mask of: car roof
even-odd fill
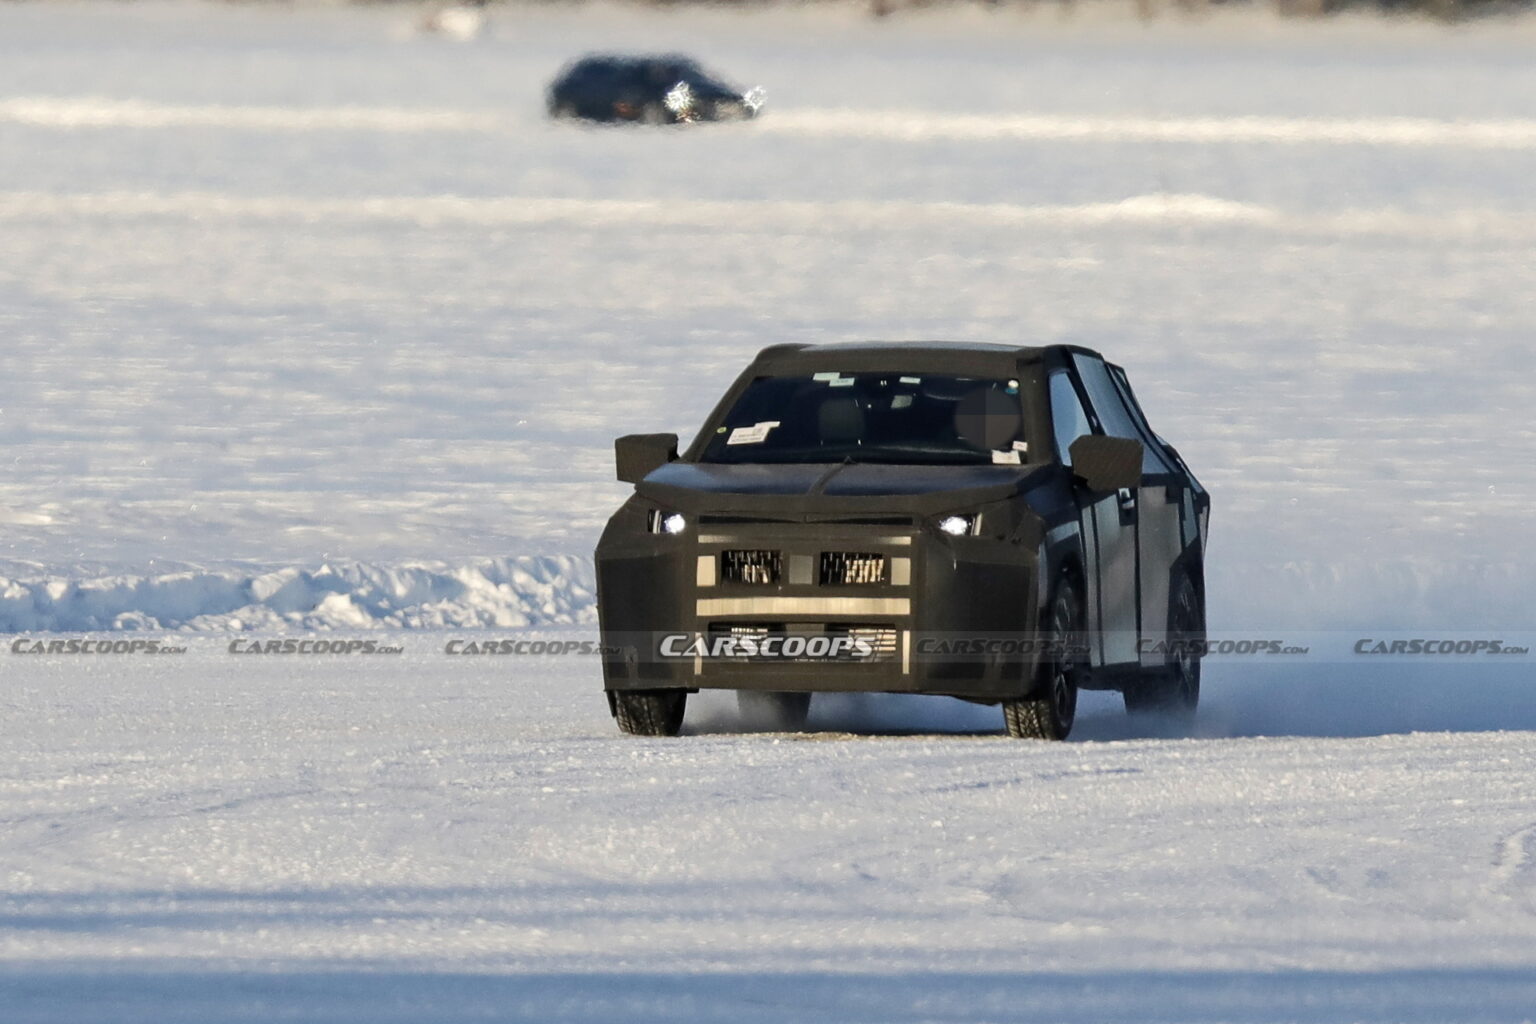
[[[933,372],[952,370],[956,372],[994,372],[1004,376],[1020,364],[1040,362],[1053,353],[1062,357],[1072,352],[1103,359],[1098,352],[1076,345],[1019,346],[991,343],[943,341],[871,341],[867,342],[822,344],[780,344],[763,349],[754,360],[753,368],[762,372],[791,373],[813,367],[820,369],[828,368],[830,359],[836,361],[836,369],[857,370],[906,369]]]
[[[582,56],[574,63],[573,67],[584,68],[596,66],[637,67],[658,64],[674,65],[682,67],[695,68],[699,66],[695,59],[685,55],[674,53],[652,54],[593,53]]]

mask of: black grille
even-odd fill
[[[850,552],[823,552],[820,561],[820,584],[833,586],[877,584],[884,582],[886,561],[885,554]]]
[[[881,516],[847,517],[840,516],[816,518],[815,522],[833,525],[856,525],[877,526],[910,527],[914,525],[914,521],[911,517],[901,516]]]
[[[769,585],[779,583],[782,576],[782,556],[779,550],[727,550],[720,553],[720,574],[723,582],[756,585]]]
[[[708,625],[708,632],[711,638],[722,636],[765,638],[772,635],[784,633],[784,625],[780,623],[754,623],[750,624],[719,622],[713,622]],[[736,662],[763,660],[761,655],[738,654],[725,656],[721,660]]]
[[[748,516],[699,514],[698,521],[700,525],[731,525],[754,524],[769,524],[782,525],[791,521],[782,519]]]

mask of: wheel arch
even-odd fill
[[[1042,568],[1037,594],[1036,623],[1043,626],[1058,581],[1065,576],[1071,578],[1077,589],[1081,612],[1086,616],[1088,595],[1081,536],[1076,530],[1071,535],[1060,539],[1043,550],[1040,564]]]
[[[1187,578],[1194,589],[1198,607],[1199,627],[1203,634],[1208,629],[1207,596],[1204,568],[1203,554],[1198,544],[1192,544],[1171,564],[1169,572],[1169,595],[1173,594],[1180,579]],[[1171,623],[1173,611],[1171,600],[1167,612]]]

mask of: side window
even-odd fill
[[[1062,465],[1071,465],[1070,445],[1077,437],[1092,433],[1088,418],[1069,375],[1065,371],[1052,372],[1049,378],[1049,394],[1054,438]]]
[[[1137,440],[1143,442],[1144,452],[1143,472],[1150,474],[1163,474],[1171,471],[1154,439],[1144,432],[1138,424],[1138,417],[1129,409],[1103,361],[1074,353],[1074,360],[1088,396],[1105,434],[1112,436]]]
[[[1109,366],[1111,376],[1118,387],[1127,408],[1138,427],[1148,440],[1161,444],[1160,440],[1149,424],[1123,370],[1119,367]]]

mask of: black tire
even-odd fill
[[[739,690],[737,694],[738,710],[744,725],[750,728],[779,731],[786,730],[797,730],[803,728],[807,720],[812,694],[808,693]]]
[[[686,704],[687,692],[683,690],[658,690],[654,691],[619,691],[612,694],[614,714],[621,731],[628,734],[642,736],[678,736],[683,720]]]
[[[1200,695],[1201,656],[1192,642],[1202,636],[1203,616],[1198,592],[1187,575],[1181,574],[1170,590],[1169,641],[1187,641],[1177,646],[1174,660],[1167,666],[1157,670],[1123,693],[1126,709],[1131,715],[1156,714],[1188,720],[1195,717]]]
[[[1070,575],[1063,575],[1055,586],[1042,627],[1042,634],[1063,650],[1060,655],[1042,662],[1036,692],[1029,697],[1003,702],[1005,724],[1008,735],[1015,738],[1055,740],[1063,740],[1069,735],[1074,721],[1082,666],[1080,655],[1073,653],[1080,645],[1082,622],[1081,603],[1075,582]]]
[[[562,120],[567,120],[577,118],[577,111],[575,105],[568,101],[559,101],[551,105],[549,112],[552,118]]]

